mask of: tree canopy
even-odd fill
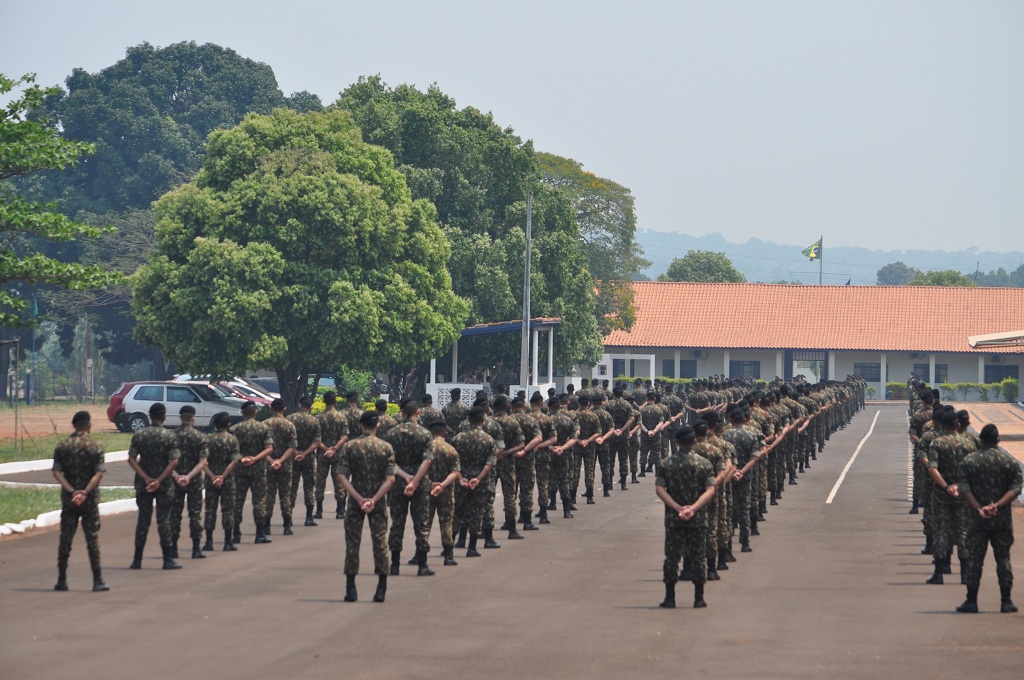
[[[971,278],[955,270],[938,270],[926,272],[917,271],[913,278],[908,285],[923,286],[958,286],[973,287],[977,285]]]
[[[690,250],[684,257],[674,259],[670,264],[665,274],[659,276],[659,281],[685,281],[709,283],[736,282],[746,282],[744,275],[736,269],[729,258],[722,252],[718,252],[699,250]]]
[[[901,261],[888,264],[877,271],[877,285],[892,285],[897,286],[909,284],[919,271],[915,268],[909,266]]]
[[[250,114],[234,129],[214,132],[209,138],[204,164],[195,181],[169,192],[157,202],[157,244],[149,263],[135,275],[133,307],[139,323],[135,332],[141,341],[157,345],[185,372],[226,375],[266,366],[275,367],[285,398],[293,404],[305,390],[305,376],[343,363],[358,368],[421,360],[446,350],[456,339],[468,313],[467,304],[453,293],[447,265],[451,250],[429,201],[414,199],[388,151],[363,142],[351,116],[342,111],[302,114],[280,108],[268,116]]]
[[[50,125],[28,117],[40,108],[45,97],[54,91],[40,88],[31,74],[15,81],[0,73],[0,98],[22,87],[21,93],[0,110],[0,326],[23,327],[31,325],[33,318],[28,313],[33,303],[26,286],[49,285],[73,289],[99,288],[115,283],[121,278],[102,266],[63,262],[38,251],[40,242],[67,242],[98,237],[107,230],[78,223],[55,211],[52,206],[29,200],[15,193],[9,185],[9,180],[47,169],[61,169],[75,164],[80,156],[94,151],[91,145],[62,138]]]

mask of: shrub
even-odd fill
[[[1006,401],[1010,403],[1016,403],[1019,397],[1019,380],[1017,379],[1008,378],[1002,381],[1001,386],[1002,393]]]

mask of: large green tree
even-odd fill
[[[0,99],[20,88],[21,92],[0,110],[0,327],[24,327],[32,324],[32,293],[37,286],[46,285],[72,289],[100,288],[116,283],[121,277],[102,266],[63,262],[40,252],[40,245],[96,238],[107,230],[78,223],[53,210],[53,206],[29,200],[15,192],[10,185],[9,180],[47,169],[61,169],[76,163],[81,155],[91,153],[93,148],[90,144],[63,139],[53,127],[38,119],[30,119],[31,114],[39,110],[45,97],[53,93],[34,84],[34,76],[28,76],[15,80],[0,74]]]
[[[350,116],[343,111],[303,114],[281,109],[268,116],[248,115],[238,127],[210,135],[204,166],[194,181],[167,193],[157,204],[157,244],[149,263],[135,275],[133,306],[139,323],[135,332],[142,341],[159,346],[185,372],[225,375],[265,366],[275,367],[285,400],[294,403],[306,389],[306,376],[343,364],[359,368],[422,360],[445,351],[456,339],[467,315],[467,304],[453,293],[447,265],[451,248],[436,220],[436,211],[428,201],[414,200],[387,150],[364,143]]]
[[[947,286],[954,287],[958,286],[967,287],[973,287],[977,285],[971,278],[955,270],[938,270],[925,272],[918,271],[908,285],[923,286]]]
[[[523,142],[511,128],[501,128],[491,115],[470,107],[458,109],[455,101],[433,85],[425,93],[405,84],[391,89],[377,77],[364,78],[344,91],[333,106],[351,112],[367,140],[391,150],[415,197],[431,200],[437,207],[439,219],[452,242],[451,269],[455,291],[470,301],[470,323],[501,321],[521,318],[527,196],[533,194],[532,311],[533,316],[560,316],[564,321],[556,343],[555,362],[561,366],[596,362],[602,351],[594,286],[571,195],[557,187],[543,184],[531,141]],[[481,367],[501,362],[515,363],[520,348],[517,334],[504,334],[487,338],[477,338],[460,349],[460,364]]]
[[[884,285],[899,286],[909,284],[919,272],[916,268],[910,267],[901,261],[897,261],[886,265],[877,271],[877,285]]]
[[[711,283],[734,282],[743,282],[747,279],[736,269],[729,258],[722,252],[718,252],[699,250],[690,250],[684,257],[674,259],[670,264],[665,274],[659,276],[659,281],[696,282]]]

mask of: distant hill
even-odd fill
[[[652,279],[665,272],[672,259],[683,256],[690,250],[708,250],[725,253],[750,282],[785,282],[818,284],[818,261],[811,262],[800,253],[818,237],[810,234],[806,243],[798,245],[779,244],[754,238],[742,244],[732,243],[719,233],[697,236],[642,229],[636,229],[636,239],[644,249],[646,257],[653,265],[642,273]],[[843,285],[850,279],[852,285],[875,285],[877,271],[885,265],[898,261],[922,270],[939,270],[954,269],[970,276],[977,268],[984,273],[1002,268],[1012,272],[1024,262],[1024,253],[982,251],[974,247],[958,252],[918,250],[876,250],[858,247],[831,247],[826,239],[824,243],[823,271],[822,280],[824,284]]]

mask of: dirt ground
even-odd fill
[[[92,415],[94,432],[117,432],[117,428],[106,417],[107,402],[86,403],[70,402],[47,402],[35,403],[31,406],[19,405],[17,413],[19,436],[32,437],[70,431],[72,415],[79,410],[88,410]],[[5,403],[0,408],[0,439],[13,439],[15,430],[15,409]]]

